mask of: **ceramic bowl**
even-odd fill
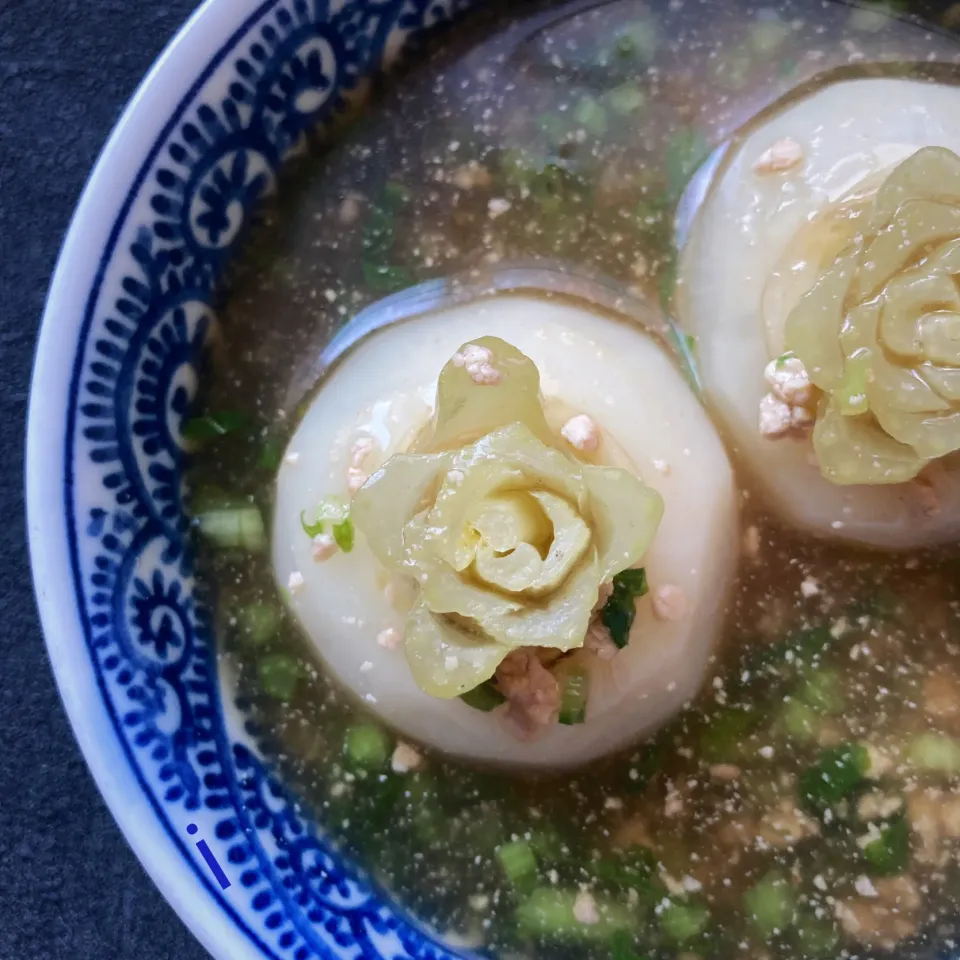
[[[126,110],[91,176],[62,250],[42,326],[32,388],[27,449],[27,504],[34,579],[49,652],[73,728],[97,783],[129,842],[167,899],[214,957],[236,960],[332,958],[442,958],[453,954],[381,894],[362,871],[342,859],[265,763],[245,729],[245,718],[219,681],[209,614],[195,597],[182,494],[183,423],[197,386],[197,351],[217,322],[210,305],[220,276],[260,199],[272,190],[283,162],[306,144],[308,132],[333,122],[374,75],[476,0],[207,0],[158,61]]]

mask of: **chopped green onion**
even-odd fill
[[[483,712],[489,712],[505,702],[505,698],[496,687],[491,679],[459,696],[466,705]]]
[[[374,207],[368,216],[362,239],[362,246],[365,252],[376,259],[385,259],[391,257],[396,238],[395,218],[393,212],[382,207]]]
[[[641,568],[622,571],[613,578],[613,590],[601,612],[601,621],[608,630],[615,645],[621,649],[627,645],[630,631],[636,616],[636,600],[648,592],[645,570]]]
[[[699,131],[691,127],[682,127],[674,135],[667,149],[666,162],[670,197],[675,200],[679,199],[691,177],[710,154],[709,143]]]
[[[794,73],[797,69],[799,64],[797,60],[792,58],[788,58],[780,63],[778,69],[779,76],[783,77],[787,77]]]
[[[884,823],[879,829],[879,835],[864,846],[863,855],[869,866],[869,872],[875,875],[894,875],[902,873],[907,867],[910,857],[910,829],[905,817],[901,814]]]
[[[812,627],[793,632],[784,641],[748,649],[741,661],[736,675],[744,678],[742,682],[749,684],[758,682],[769,688],[772,683],[791,681],[808,669],[819,667],[824,654],[835,642],[827,627]]]
[[[825,918],[818,917],[809,909],[805,911],[800,909],[791,940],[795,943],[796,955],[809,960],[816,958],[831,960],[837,956],[837,947],[840,941],[839,932],[833,922]]]
[[[561,685],[561,703],[559,713],[559,723],[566,725],[576,725],[585,722],[588,696],[589,678],[585,670],[572,670],[562,676]]]
[[[386,762],[390,752],[390,745],[386,734],[378,727],[367,724],[350,727],[345,733],[344,750],[346,756],[355,766],[367,769],[375,769],[383,766]]]
[[[809,675],[801,685],[797,693],[798,700],[822,713],[829,715],[837,714],[843,711],[846,703],[842,688],[842,681],[838,673],[824,668],[816,671]]]
[[[610,960],[646,960],[633,950],[634,944],[634,936],[629,932],[625,930],[616,930],[610,940]]]
[[[754,730],[760,722],[760,711],[730,707],[715,712],[707,718],[707,728],[700,738],[700,754],[709,763],[729,763],[741,759],[743,748],[743,742]]]
[[[333,524],[332,529],[333,537],[341,551],[345,553],[350,553],[354,547],[355,539],[355,531],[353,523],[349,515],[341,521]]]
[[[267,541],[261,513],[255,505],[241,507],[225,507],[207,510],[196,515],[196,522],[202,536],[221,549],[239,549],[249,552],[261,552],[265,547]]]
[[[390,293],[412,286],[415,282],[414,274],[407,268],[402,266],[383,264],[376,264],[366,261],[362,265],[362,272],[365,283],[375,292]]]
[[[574,916],[574,907],[580,891],[552,888],[537,888],[516,910],[517,931],[520,935],[537,939],[564,939],[581,941],[606,942],[618,931],[632,932],[636,930],[638,919],[632,910],[613,901],[594,896],[597,908],[598,922],[593,924],[580,923]]]
[[[643,108],[647,100],[647,95],[639,85],[633,82],[626,82],[616,87],[605,95],[604,100],[611,110],[622,116],[633,114]]]
[[[499,847],[496,851],[497,858],[507,878],[514,887],[521,889],[532,887],[536,877],[537,867],[536,859],[530,844],[521,840],[507,843]]]
[[[563,839],[554,827],[548,826],[530,832],[529,842],[532,849],[541,861],[557,861],[569,856],[569,850],[565,845]]]
[[[923,771],[947,774],[951,776],[960,773],[960,741],[948,736],[929,732],[916,735],[907,746],[906,755],[911,765]]]
[[[548,158],[521,148],[502,151],[499,156],[499,170],[506,186],[521,190],[529,189],[532,181],[548,164]]]
[[[837,803],[851,796],[862,785],[869,767],[869,756],[865,748],[857,744],[845,744],[822,751],[816,764],[802,773],[799,782],[799,792],[801,803],[809,811],[820,816]]]
[[[255,603],[241,607],[236,614],[236,628],[241,637],[253,645],[262,645],[275,636],[279,627],[281,618],[280,612],[276,606],[264,603]]]
[[[784,703],[777,726],[790,738],[802,742],[812,742],[816,740],[819,734],[821,724],[819,715],[816,710],[807,703],[795,698],[791,698]]]
[[[637,568],[623,570],[613,578],[614,589],[621,587],[628,590],[636,597],[641,597],[648,592],[648,587],[646,575],[644,568]]]
[[[792,351],[788,351],[778,356],[775,362],[776,369],[781,369],[789,360],[794,358],[796,356]]]
[[[617,33],[615,41],[615,48],[617,55],[623,58],[638,58],[645,62],[651,60],[656,52],[658,41],[656,24],[649,20],[639,20],[620,29]]]
[[[682,944],[693,938],[703,931],[710,919],[710,915],[706,906],[698,902],[670,900],[659,912],[659,922],[664,935],[673,943]]]
[[[250,501],[246,498],[232,495],[222,488],[214,484],[205,484],[191,491],[189,499],[189,509],[194,516],[213,510],[246,506]]]
[[[338,546],[343,552],[348,553],[353,549],[355,538],[355,531],[349,512],[349,507],[343,502],[333,497],[322,501],[318,506],[315,515],[315,520],[312,524],[306,518],[306,512],[301,512],[301,525],[306,535],[312,539],[324,532],[328,523],[331,525],[331,532]]]
[[[867,617],[878,623],[889,623],[897,620],[899,612],[899,602],[896,596],[887,589],[879,588],[854,605],[847,615],[858,620],[862,617]]]
[[[406,776],[404,780],[404,796],[406,800],[404,813],[409,822],[413,823],[417,839],[422,845],[433,845],[448,837],[446,815],[440,803],[440,793],[435,780],[428,772],[420,771]]]
[[[384,202],[389,206],[393,208],[397,208],[405,205],[412,200],[413,194],[411,190],[403,184],[397,181],[388,181],[384,187],[383,194]]]
[[[307,536],[312,539],[317,536],[323,533],[325,525],[324,521],[318,521],[312,524],[307,521],[305,517],[305,511],[302,511],[300,517],[301,526]]]
[[[193,418],[185,422],[182,429],[182,435],[184,439],[196,444],[224,436],[242,429],[247,423],[247,418],[240,413],[222,412]]]
[[[652,906],[664,897],[665,889],[658,876],[659,860],[653,851],[646,847],[635,845],[622,850],[615,851],[593,862],[592,870],[599,884],[605,889],[612,893],[628,888],[637,891],[641,902],[648,906]]]
[[[761,20],[753,25],[750,32],[750,44],[755,51],[762,55],[767,55],[776,51],[784,42],[790,33],[790,25],[778,20]]]
[[[595,98],[588,96],[583,96],[574,109],[573,114],[575,121],[592,136],[601,137],[607,132],[608,124],[607,114],[603,107]]]
[[[658,291],[661,307],[669,314],[676,290],[678,274],[677,257],[671,256],[660,271],[658,279]],[[689,350],[691,349],[689,339],[686,342]]]
[[[538,127],[549,143],[555,146],[564,143],[570,135],[570,126],[568,114],[544,113],[537,118]]]
[[[275,699],[286,702],[292,698],[301,675],[300,667],[295,659],[286,654],[278,653],[263,657],[258,664],[258,677],[260,688],[265,694]]]
[[[785,877],[776,870],[766,875],[744,895],[745,906],[752,923],[763,937],[768,938],[782,933],[790,927],[795,917],[796,899],[793,889]]]
[[[752,66],[751,47],[747,42],[734,47],[727,53],[716,60],[714,67],[714,75],[717,82],[728,89],[741,90],[747,83]]]
[[[282,458],[282,448],[278,441],[274,438],[267,438],[263,443],[260,450],[257,461],[257,465],[261,469],[273,472],[279,468]]]
[[[894,17],[898,9],[904,9],[903,5],[895,5],[891,3],[875,3],[869,8],[856,8],[851,11],[849,18],[849,24],[852,29],[863,32],[874,33],[896,22]]]

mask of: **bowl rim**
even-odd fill
[[[26,430],[25,495],[29,554],[42,631],[57,686],[78,745],[100,793],[134,853],[166,900],[211,955],[247,960],[278,956],[224,899],[218,898],[179,838],[159,814],[111,720],[100,677],[93,668],[84,639],[73,530],[64,528],[64,512],[72,514],[73,465],[68,454],[75,426],[66,415],[83,366],[83,352],[107,266],[149,169],[205,84],[257,22],[282,0],[204,0],[163,50],[121,113],[87,180],[60,249],[44,309],[34,357]]]

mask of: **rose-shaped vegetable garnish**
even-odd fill
[[[930,462],[960,449],[960,216],[960,157],[942,148],[924,148],[898,166],[878,190],[868,224],[841,253],[789,315],[786,327],[787,346],[801,359],[812,382],[823,391],[812,441],[824,476],[836,484],[897,483],[912,479]]]
[[[566,651],[582,646],[603,583],[640,560],[656,533],[663,510],[661,496],[625,470],[582,463],[563,452],[547,425],[539,395],[539,375],[533,362],[499,338],[483,338],[465,346],[440,374],[435,421],[414,447],[418,452],[392,456],[353,498],[353,520],[376,556],[388,569],[417,578],[421,592],[405,627],[405,652],[415,680],[425,692],[444,699],[459,696],[489,679],[509,652],[520,647],[542,647]],[[488,352],[492,370],[472,375],[462,358],[472,346]]]

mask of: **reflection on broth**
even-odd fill
[[[895,166],[927,146],[960,151],[955,128],[957,46],[949,36],[870,7],[833,3],[635,3],[492,5],[448,47],[406,71],[387,95],[295,170],[231,278],[204,412],[183,428],[197,452],[190,479],[203,582],[215,604],[222,655],[262,744],[336,839],[389,890],[452,943],[511,958],[611,957],[620,960],[858,957],[953,942],[960,841],[960,570],[958,506],[944,494],[932,512],[902,484],[835,486],[821,476],[806,420],[774,444],[758,432],[757,407],[768,390],[800,407],[822,386],[811,357],[825,340],[803,335],[838,298],[800,300],[873,214],[874,194]],[[493,436],[497,471],[524,457],[528,472],[468,502],[459,588],[481,584],[489,596],[467,616],[405,573],[447,560],[441,543],[387,571],[398,532],[444,502],[442,483],[478,482],[463,465]],[[510,642],[496,604],[522,595],[535,614],[565,606],[551,637],[524,648],[561,692],[546,727],[524,741],[508,734]],[[334,334],[367,305],[422,281],[455,275],[465,286],[420,291],[425,312],[361,339],[315,384],[318,361]],[[580,487],[603,465],[627,471],[630,501],[611,500],[624,527],[661,498],[664,515],[632,538],[621,563],[604,565],[603,496],[592,501]],[[520,285],[477,300],[463,294],[501,265],[541,259],[570,264],[563,296],[534,296]],[[496,389],[512,351],[537,366],[541,390],[471,421],[469,391]],[[433,636],[406,619],[413,608],[450,642],[504,645],[468,669],[431,649],[412,672],[402,641]],[[450,458],[418,497],[407,494],[392,455]],[[935,357],[951,359],[957,346],[942,293],[922,326]],[[458,415],[432,421],[440,371],[460,379]],[[625,625],[600,613],[619,576]],[[682,368],[691,351],[704,389],[702,409]],[[612,278],[603,295],[578,297],[593,274]],[[584,622],[620,651],[585,643]],[[677,305],[681,332],[662,324],[670,303]],[[819,156],[836,176],[819,193]],[[590,588],[566,605],[577,576]],[[842,416],[873,415],[852,403]]]

